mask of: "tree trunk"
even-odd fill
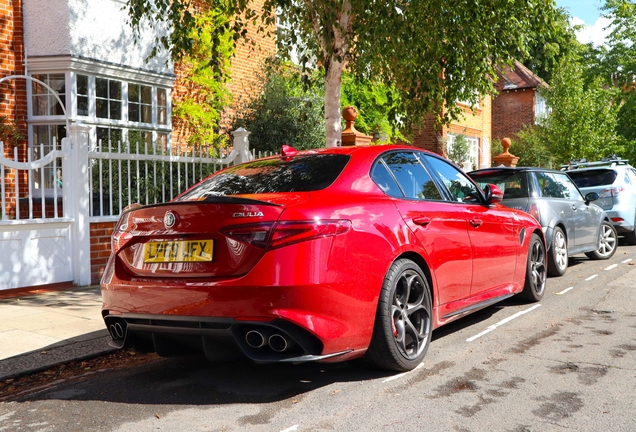
[[[325,81],[325,94],[324,98],[325,106],[326,142],[326,148],[337,147],[341,145],[341,116],[340,97],[342,73],[344,66],[344,62],[339,62],[332,56],[329,60],[329,64],[327,67]]]

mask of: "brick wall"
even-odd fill
[[[23,59],[22,55],[24,46],[22,7],[22,0],[0,0],[0,78],[12,75],[19,75],[24,74]],[[0,116],[4,116],[10,123],[15,122],[26,138],[26,81],[22,79],[4,81],[0,86]],[[14,192],[15,178],[12,172],[5,175],[7,192],[6,197],[9,215],[15,215],[16,197]],[[25,161],[26,141],[17,143],[18,153],[18,158]],[[26,172],[20,172],[21,196],[26,196]],[[9,143],[5,143],[4,150],[4,157],[13,158],[14,153],[13,146]],[[4,137],[0,137],[0,141],[4,141]]]
[[[239,40],[236,49],[236,54],[231,60],[230,74],[231,78],[227,85],[235,100],[252,98],[255,94],[255,85],[259,80],[261,68],[264,60],[276,53],[276,42],[275,37],[257,32],[257,26],[248,26],[247,31],[248,41]],[[195,97],[197,90],[196,86],[188,85],[185,79],[189,69],[182,64],[176,64],[175,69],[176,78],[172,95],[173,105],[178,105],[180,100],[186,97]],[[179,120],[175,118],[173,124],[173,130],[172,137],[173,143],[185,143],[189,135],[188,131],[179,124]],[[260,14],[265,0],[253,0],[250,5]],[[198,8],[203,8],[205,3],[201,0],[196,0],[195,3]],[[270,30],[275,34],[275,25]],[[251,42],[255,43],[254,47]]]
[[[116,222],[99,222],[90,224],[90,238],[91,260],[91,284],[98,284],[100,281],[111,252],[111,236],[115,223]]]
[[[482,147],[485,139],[492,143],[492,136],[493,121],[492,117],[493,109],[493,104],[491,96],[486,96],[480,103],[480,107],[472,111],[468,105],[459,104],[463,111],[463,117],[438,130],[435,129],[435,117],[432,113],[426,115],[423,125],[414,129],[413,145],[436,153],[445,156],[442,140],[450,133],[457,134],[461,134],[479,139]],[[490,164],[490,153],[485,151],[480,151],[479,160],[479,164]]]
[[[514,139],[516,135],[522,128],[526,124],[530,125],[534,124],[535,89],[522,89],[516,90],[503,91],[493,100],[493,125],[492,129],[493,139],[498,143],[503,137],[508,137]]]

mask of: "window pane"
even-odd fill
[[[393,152],[383,156],[384,161],[397,180],[400,187],[407,198],[418,199],[426,199],[441,200],[442,198],[436,186],[416,155],[412,152]]]
[[[99,118],[108,118],[108,100],[98,99],[96,101],[96,116]]]
[[[152,106],[142,105],[142,113],[141,122],[148,123],[152,123]]]
[[[151,105],[152,103],[152,88],[148,86],[142,86],[141,101],[142,103]]]
[[[139,102],[140,97],[139,90],[139,85],[135,84],[129,84],[128,87],[128,100],[134,102]]]
[[[109,81],[109,91],[110,99],[117,100],[121,100],[121,83],[117,81]]]
[[[565,188],[557,182],[553,176],[549,173],[536,173],[536,176],[541,193],[542,197],[555,198],[565,198],[564,192]]]
[[[157,102],[158,106],[162,106],[163,107],[167,106],[167,94],[165,89],[157,89]]]
[[[159,108],[158,111],[158,118],[157,120],[158,124],[164,125],[167,124],[167,112],[166,108]]]
[[[77,91],[78,95],[88,95],[88,76],[82,75],[77,75],[76,79],[77,83]]]
[[[454,200],[460,202],[479,202],[480,195],[475,185],[469,180],[467,176],[450,164],[430,155],[422,155],[425,159],[432,167],[445,184]]]
[[[382,161],[383,160],[377,160],[371,172],[371,176],[374,181],[383,192],[390,196],[402,198],[405,197],[395,180]]]
[[[120,102],[112,101],[111,99],[110,104],[110,119],[119,120],[121,120],[122,107],[122,103]]]
[[[38,116],[47,115],[48,96],[33,96],[32,101],[32,110],[34,116]]]
[[[79,96],[78,94],[77,103],[77,111],[78,115],[88,116],[88,97],[86,96]]]
[[[100,78],[96,78],[96,97],[106,99],[108,96],[108,80]]]
[[[128,115],[129,121],[134,122],[139,122],[140,114],[139,106],[138,104],[129,102],[128,107]]]

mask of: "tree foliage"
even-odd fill
[[[418,124],[427,112],[437,113],[444,122],[458,117],[462,111],[453,103],[458,100],[477,102],[480,96],[492,92],[496,66],[504,62],[511,62],[516,55],[527,52],[529,42],[553,23],[549,11],[554,9],[554,0],[475,0],[468,2],[449,2],[445,0],[389,0],[383,1],[353,0],[265,0],[263,11],[255,11],[247,0],[201,0],[210,8],[236,18],[215,29],[211,41],[221,41],[228,31],[234,39],[247,37],[246,24],[259,22],[260,30],[271,28],[276,14],[287,30],[279,40],[282,46],[302,47],[301,57],[303,64],[315,64],[325,71],[325,118],[327,146],[338,145],[340,138],[340,82],[345,65],[357,77],[380,81],[394,88],[399,95],[400,109],[412,124]],[[148,19],[151,25],[168,23],[173,29],[169,36],[159,38],[158,43],[168,48],[177,59],[192,48],[192,31],[196,26],[189,9],[190,0],[128,0],[127,7],[133,27],[139,29]],[[212,56],[210,63],[215,68],[218,64]]]
[[[463,166],[463,163],[470,160],[470,146],[467,140],[465,135],[460,134],[455,136],[455,140],[448,150],[448,158],[457,165],[461,167]]]
[[[187,135],[190,144],[219,142],[218,126],[222,111],[230,104],[231,96],[224,82],[228,76],[229,60],[233,52],[233,38],[231,33],[227,33],[215,40],[217,29],[225,27],[228,23],[228,18],[217,10],[204,10],[190,17],[197,26],[197,30],[191,29],[191,42],[189,51],[184,53],[180,58],[181,82],[183,90],[182,97],[175,106],[173,112],[173,128],[181,135]],[[216,67],[210,67],[210,50],[216,50]]]
[[[237,102],[231,124],[232,131],[242,126],[250,132],[250,147],[257,151],[268,152],[279,152],[283,143],[299,149],[306,149],[324,147],[325,143],[323,110],[322,105],[322,94],[318,85],[302,86],[300,70],[293,65],[273,61],[265,66],[261,75],[263,78],[255,91],[259,96],[246,101],[241,100]],[[319,83],[320,77],[314,77]]]
[[[558,67],[549,89],[543,91],[547,105],[552,109],[548,117],[533,127],[528,127],[519,134],[514,154],[520,157],[519,165],[534,165],[547,166],[565,163],[572,159],[584,158],[594,160],[620,150],[616,132],[617,114],[620,106],[617,100],[618,90],[614,88],[607,88],[599,78],[586,86],[584,81],[582,68],[577,62],[563,59]]]

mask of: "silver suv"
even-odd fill
[[[549,263],[548,274],[552,276],[560,276],[566,273],[568,265],[568,257],[584,252],[589,258],[601,260],[608,259],[615,253],[617,245],[617,233],[607,215],[602,209],[591,202],[598,199],[598,193],[592,192],[584,196],[566,173],[550,169],[521,167],[512,168],[496,167],[473,171],[467,174],[483,188],[487,184],[496,184],[504,193],[501,203],[506,206],[524,211],[534,216],[541,225],[547,242]]]
[[[636,169],[629,165],[628,161],[615,156],[611,156],[596,162],[588,162],[584,160],[574,161],[562,167],[577,185],[583,193],[596,192],[600,197],[595,203],[606,211],[619,235],[623,235],[627,243],[632,245],[636,245]]]

